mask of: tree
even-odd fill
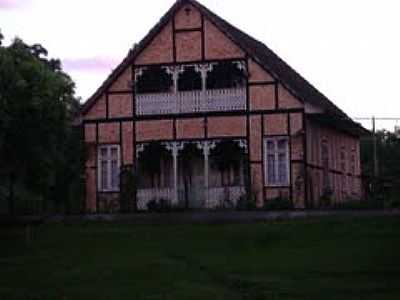
[[[396,134],[385,130],[381,130],[376,132],[377,146],[378,168],[378,178],[374,178],[373,145],[373,141],[371,137],[364,138],[361,142],[361,157],[362,169],[364,177],[370,178],[372,183],[374,184],[374,191],[376,195],[382,197],[385,193],[386,187],[390,187],[390,193],[396,193],[396,198],[400,193],[400,181],[398,178],[398,174],[400,174],[400,140]]]
[[[31,195],[45,199],[55,196],[53,192],[58,186],[63,185],[64,190],[70,188],[71,177],[80,177],[76,170],[81,156],[79,138],[76,129],[72,126],[72,122],[79,112],[79,102],[74,95],[75,84],[67,74],[63,72],[59,60],[47,59],[47,50],[38,44],[31,46],[27,45],[20,39],[16,38],[9,46],[0,45],[0,163],[2,171],[9,180],[9,209],[13,212],[16,190],[26,190]]]

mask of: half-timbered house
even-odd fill
[[[82,108],[82,120],[88,152],[86,167],[86,203],[89,211],[99,212],[113,205],[118,208],[121,190],[120,169],[128,166],[136,175],[134,205],[137,210],[147,210],[150,201],[166,200],[171,206],[198,209],[232,208],[245,199],[254,199],[258,206],[279,197],[289,199],[295,208],[319,207],[327,197],[334,203],[360,197],[361,191],[359,137],[366,132],[361,126],[351,120],[348,116],[266,46],[230,24],[194,0],[178,0],[139,44],[134,47]]]

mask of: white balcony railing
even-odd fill
[[[229,111],[246,110],[246,88],[233,88],[231,89],[220,89],[200,91],[190,91],[174,93],[141,94],[136,96],[136,115],[159,115],[168,114],[191,113],[217,111]]]
[[[220,207],[221,208],[235,208],[240,197],[245,194],[245,190],[244,186],[231,186],[227,187],[211,187],[209,190],[209,199],[206,205],[206,207],[211,209]]]
[[[235,208],[240,197],[245,194],[245,190],[244,186],[231,186],[227,187],[210,187],[208,191],[209,195],[209,200],[203,204],[203,208],[211,209],[222,208]],[[152,189],[139,189],[137,193],[137,201],[138,209],[146,211],[148,208],[148,203],[153,200],[158,200],[162,199],[167,200],[173,202],[174,192],[173,188],[154,188]],[[180,191],[179,198],[183,200],[184,195]],[[189,202],[193,201],[193,199],[189,199]]]
[[[171,201],[174,195],[174,191],[173,188],[162,188],[158,189],[139,189],[137,193],[137,205],[139,210],[147,210],[148,208],[148,203],[153,200],[158,200],[162,199],[166,200]]]

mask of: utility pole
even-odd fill
[[[373,139],[373,159],[374,177],[375,181],[377,179],[379,174],[378,169],[378,163],[377,150],[377,146],[376,127],[376,119],[374,115],[372,118],[372,129]]]

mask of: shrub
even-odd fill
[[[293,208],[292,202],[286,197],[284,197],[278,196],[278,197],[268,200],[264,203],[264,209],[267,210],[289,210]]]
[[[154,199],[150,201],[149,201],[147,205],[148,211],[151,212],[168,212],[172,211],[172,207],[170,201],[171,200],[163,199]]]
[[[320,204],[320,207],[325,208],[329,207],[332,205],[333,199],[333,193],[332,189],[328,188],[325,188],[319,200]]]
[[[382,208],[382,202],[380,199],[376,199],[376,198],[366,200],[349,197],[348,199],[341,203],[337,203],[334,207],[338,209],[351,210],[356,210],[375,209]]]
[[[121,188],[120,197],[120,208],[121,212],[125,213],[131,211],[132,207],[135,197],[136,185],[135,187],[136,181],[136,176],[132,166],[125,166],[121,168],[120,179],[120,184]]]
[[[254,195],[250,194],[250,196],[246,195],[248,194],[243,194],[239,199],[236,204],[236,209],[242,211],[248,211],[255,210],[257,209],[255,197]]]
[[[400,208],[400,197],[393,197],[389,199],[385,202],[385,208]]]

